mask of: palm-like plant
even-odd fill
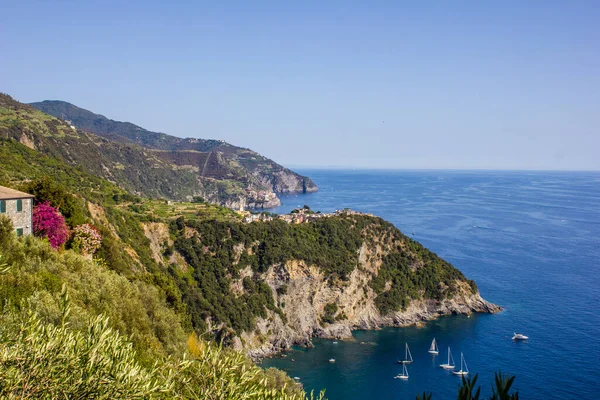
[[[458,395],[458,400],[478,400],[480,395],[481,388],[479,387],[476,388],[476,384],[478,377],[477,373],[473,378],[466,378],[462,375],[462,384],[459,388]]]
[[[494,379],[495,387],[492,384],[492,395],[491,400],[518,400],[519,396],[518,391],[513,394],[509,393],[513,383],[515,379],[515,376],[511,376],[505,375],[503,376],[502,372],[497,372]]]

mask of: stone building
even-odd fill
[[[12,221],[18,237],[20,236],[32,234],[32,216],[33,200],[34,196],[29,194],[5,187],[0,186],[0,215],[8,216]]]

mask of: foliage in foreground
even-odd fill
[[[68,285],[71,303],[70,327],[77,330],[86,330],[90,320],[101,314],[109,317],[109,326],[127,336],[134,346],[140,360],[149,365],[158,357],[183,354],[185,347],[186,334],[180,316],[168,306],[163,292],[153,284],[142,279],[131,280],[111,270],[103,263],[87,259],[71,251],[56,251],[46,241],[30,236],[17,239],[8,218],[0,217],[0,252],[5,263],[11,267],[9,273],[0,276],[0,308],[6,301],[13,309],[23,312],[28,309],[34,311],[46,322],[58,324],[62,318],[58,305],[62,284]]]
[[[494,379],[494,384],[492,384],[492,395],[488,400],[519,400],[519,392],[511,393],[512,385],[515,379],[515,376],[502,375],[502,372],[496,372]],[[481,387],[476,385],[478,377],[477,373],[473,378],[468,378],[462,377],[462,383],[459,387],[457,400],[479,400],[481,395]],[[423,394],[417,395],[416,400],[432,400],[432,394],[425,392]],[[480,400],[484,400],[482,396]]]
[[[43,322],[37,315],[30,313],[24,317],[9,312],[0,315],[0,398],[15,399],[170,399],[174,398],[231,399],[267,399],[298,400],[306,398],[303,392],[288,381],[279,389],[272,386],[273,374],[254,365],[243,354],[227,350],[212,344],[196,340],[194,336],[190,341],[190,358],[158,360],[152,368],[146,368],[137,362],[135,351],[130,343],[117,332],[109,328],[107,318],[99,316],[92,321],[86,331],[71,330],[67,324],[56,326]]]
[[[298,400],[306,398],[305,393],[280,371],[270,369],[265,371],[253,364],[245,355],[198,339],[192,334],[187,341],[188,349],[184,356],[156,357],[151,367],[141,363],[134,347],[127,337],[110,327],[109,319],[104,316],[94,316],[84,328],[71,325],[71,314],[79,311],[72,306],[67,287],[64,283],[57,299],[59,322],[53,324],[23,305],[32,303],[32,297],[26,300],[19,309],[7,303],[0,314],[0,399],[163,399],[269,399]],[[0,273],[4,279],[13,274],[12,266],[0,262]],[[311,394],[310,398],[322,399],[322,394],[316,397]]]

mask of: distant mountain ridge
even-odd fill
[[[45,113],[70,122],[76,127],[85,131],[91,132],[103,137],[123,143],[135,143],[149,148],[161,150],[186,150],[209,151],[225,142],[218,140],[194,139],[194,143],[189,140],[148,130],[129,122],[116,121],[64,101],[56,100],[46,100],[28,104]]]
[[[143,184],[136,186],[134,191],[151,196],[160,196],[177,200],[199,196],[213,202],[233,208],[270,208],[280,204],[277,193],[304,193],[318,191],[317,187],[311,179],[300,175],[251,150],[234,146],[223,141],[189,138],[184,139],[161,133],[149,131],[132,123],[115,121],[63,101],[46,101],[31,103],[31,107],[60,119],[57,124],[69,125],[62,121],[67,121],[76,128],[112,141],[114,147],[137,147],[146,158],[160,160],[161,167],[169,169],[182,177],[163,182],[161,186],[176,185],[179,179],[184,187],[167,188],[151,191],[144,190]]]

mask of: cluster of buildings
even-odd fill
[[[33,200],[34,196],[20,191],[5,187],[0,186],[0,216],[7,216],[12,222],[16,231],[17,236],[20,236],[32,234],[32,222]]]
[[[282,215],[267,213],[262,213],[254,214],[246,211],[243,221],[247,223],[258,221],[270,221],[274,219],[279,219],[291,224],[299,224],[309,222],[321,218],[343,215],[363,215],[374,216],[371,214],[366,214],[349,209],[337,210],[332,213],[328,213],[314,212],[308,208],[302,208],[298,209],[294,209],[291,213]]]
[[[273,192],[269,192],[262,190],[255,190],[248,188],[245,190],[247,195],[253,202],[262,203],[266,203],[270,202],[277,201],[277,195]]]

